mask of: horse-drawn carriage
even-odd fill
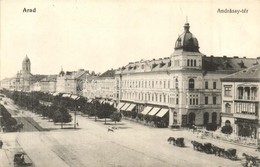
[[[175,144],[176,146],[183,147],[185,146],[184,142],[184,138],[177,138]]]
[[[14,161],[13,159],[14,166],[31,166],[32,164],[32,162],[26,154],[25,152],[20,151],[18,152],[14,155]],[[26,155],[26,159],[25,157]]]
[[[228,149],[223,152],[223,156],[226,158],[230,159],[231,160],[237,160],[238,158],[236,154],[236,149],[231,149],[233,148],[229,149]]]
[[[210,143],[204,143],[204,152],[208,154],[212,154],[213,152],[212,148],[212,144]]]
[[[23,152],[17,152],[14,156],[14,161],[13,159],[14,165],[19,166],[26,164],[25,163],[24,157],[25,153]]]
[[[255,167],[259,166],[259,160],[257,156],[252,156],[245,153],[243,153],[242,156],[244,156],[246,161],[244,164],[244,166],[248,167],[249,166]]]
[[[168,141],[170,145],[172,141],[173,145],[179,146],[180,147],[184,147],[185,146],[184,139],[185,138],[180,137],[182,138],[176,138],[176,139],[173,137],[169,137],[167,141]]]

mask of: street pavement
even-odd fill
[[[240,161],[233,161],[220,157],[195,151],[193,149],[190,141],[194,139],[203,143],[210,142],[218,146],[226,148],[234,148],[238,150],[237,154],[241,159],[243,152],[253,155],[260,155],[254,149],[222,142],[216,140],[206,139],[199,139],[196,134],[185,130],[177,130],[153,128],[142,125],[131,121],[123,120],[116,127],[115,132],[108,131],[108,126],[112,126],[113,122],[108,122],[112,125],[105,125],[103,119],[95,122],[93,118],[84,117],[80,115],[77,116],[77,121],[79,125],[77,129],[73,129],[73,124],[67,125],[65,129],[60,129],[60,126],[46,120],[35,114],[28,111],[23,111],[24,116],[31,116],[40,126],[50,130],[39,132],[35,131],[31,132],[11,133],[2,133],[0,137],[4,142],[4,146],[0,153],[0,167],[7,167],[12,166],[12,155],[17,150],[21,150],[25,151],[36,167],[55,167],[59,166],[82,167],[88,166],[99,167],[113,167],[117,166],[128,167],[142,167],[147,166],[151,167],[190,166],[199,167],[204,166],[211,167],[242,166]],[[181,148],[168,143],[167,140],[169,136],[178,137],[184,137],[186,146],[187,147]]]

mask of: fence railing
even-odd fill
[[[198,135],[200,135],[200,137],[204,137],[211,138],[219,140],[221,140],[238,144],[250,146],[254,146],[256,147],[258,143],[257,144],[257,139],[252,138],[248,137],[236,136],[232,134],[231,135],[222,133],[218,131],[213,132],[202,129],[203,130],[198,129],[200,130],[197,130]]]

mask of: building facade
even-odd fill
[[[238,136],[243,136],[255,138],[259,138],[258,133],[259,135],[260,121],[260,116],[259,112],[260,102],[260,90],[259,92],[260,84],[260,65],[255,65],[255,66],[248,68],[234,74],[225,77],[221,79],[222,81],[222,104],[221,123],[223,127],[227,123],[231,124],[233,128],[233,133]]]
[[[153,113],[149,115],[157,116],[168,115],[169,119],[169,126],[175,125],[184,126],[193,124],[198,125],[206,125],[209,123],[215,123],[220,124],[221,100],[221,83],[220,78],[238,71],[245,68],[253,65],[256,61],[256,59],[249,59],[236,57],[232,58],[224,56],[222,57],[206,56],[199,51],[199,45],[198,41],[190,31],[189,23],[184,24],[184,31],[177,39],[175,45],[173,54],[168,57],[150,60],[143,60],[129,63],[116,71],[117,94],[119,106],[119,110],[125,110],[129,107],[138,113],[147,113],[143,110],[151,109],[149,113]],[[163,110],[163,114],[159,112]]]
[[[102,74],[98,76],[92,76],[87,78],[85,83],[84,90],[84,96],[88,98],[89,99],[94,99],[94,98],[111,102],[116,102],[117,100],[117,90],[115,76],[115,70],[111,69],[112,70],[108,70]]]
[[[83,86],[86,79],[90,72],[83,69],[79,69],[78,71],[68,71],[65,73],[62,69],[61,71],[57,77],[56,88],[56,92],[62,93],[75,94],[79,95],[83,95]]]

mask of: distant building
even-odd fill
[[[40,91],[45,92],[52,93],[56,92],[56,85],[57,79],[57,75],[49,75],[47,76],[41,80],[39,81],[40,85]]]
[[[89,71],[83,70],[85,69],[81,69],[77,71],[68,71],[65,73],[62,69],[61,71],[57,77],[56,88],[56,92],[62,93],[75,94],[79,95],[83,95],[83,87],[84,81],[85,81],[87,76],[89,75]]]
[[[108,70],[99,76],[95,76],[88,78],[87,79],[85,83],[84,92],[84,96],[90,99],[93,98],[97,98],[101,100],[105,100],[111,102],[115,102],[117,99],[116,95],[117,95],[116,83],[115,76],[115,70],[111,69],[112,70]]]
[[[221,102],[221,85],[220,78],[251,66],[257,61],[256,59],[223,57],[206,56],[199,51],[199,45],[198,41],[190,31],[190,26],[188,22],[184,26],[184,31],[176,40],[173,54],[168,57],[150,60],[143,60],[129,63],[116,71],[115,78],[118,85],[117,88],[118,106],[124,106],[119,110],[131,110],[140,113],[151,113],[148,115],[152,115],[160,117],[169,117],[169,126],[176,125],[184,126],[193,124],[200,125],[206,125],[209,123],[215,123],[220,124]]]
[[[31,64],[30,59],[28,59],[27,54],[22,63],[22,70],[17,72],[17,73],[14,77],[10,78],[6,78],[1,81],[1,87],[2,87],[9,90],[16,91],[24,91],[26,92],[34,90],[39,90],[39,84],[38,86],[36,82],[37,82],[44,78],[46,76],[44,75],[35,75],[31,74]],[[34,85],[35,82],[36,84]]]
[[[233,127],[233,133],[239,136],[245,136],[255,138],[259,138],[259,132],[260,122],[259,124],[260,118],[260,109],[259,111],[260,103],[260,90],[259,92],[260,86],[260,66],[256,60],[255,66],[249,68],[233,74],[227,76],[221,79],[222,83],[222,104],[221,123],[223,127],[227,123]]]

